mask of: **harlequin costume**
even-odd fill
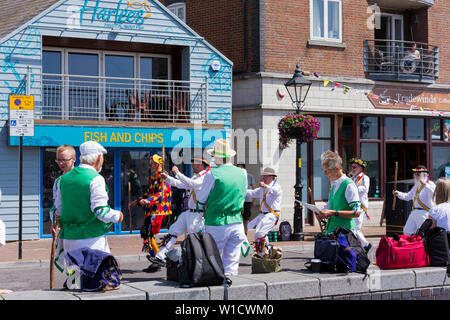
[[[276,177],[269,185],[252,190],[247,190],[246,195],[252,198],[260,198],[259,214],[252,220],[248,223],[248,229],[255,229],[254,239],[255,237],[255,252],[263,258],[269,251],[269,243],[268,234],[278,222],[281,211],[282,191],[280,184],[278,183],[276,174],[274,169],[270,168],[265,168],[262,174]]]
[[[172,213],[171,208],[171,198],[172,194],[170,185],[166,183],[160,174],[161,170],[159,170],[151,174],[148,179],[149,186],[146,192],[135,201],[138,203],[142,200],[148,200],[148,203],[144,205],[144,224],[141,229],[141,236],[144,240],[142,250],[144,252],[149,252],[152,257],[157,254],[159,249],[155,240],[155,235],[159,233],[163,219]],[[162,164],[162,157],[156,154],[152,156],[152,160],[158,164]]]
[[[425,174],[426,176],[424,183],[420,182],[416,182],[412,189],[407,193],[405,193],[398,191],[397,197],[402,200],[409,201],[413,200],[412,210],[403,229],[404,234],[409,234],[407,235],[415,234],[416,232],[428,217],[428,213],[435,204],[433,200],[433,195],[435,188],[434,182],[429,179],[429,170],[422,166],[419,166],[412,170],[414,174]]]
[[[197,198],[201,190],[205,174],[209,172],[210,166],[206,160],[197,158],[193,158],[191,163],[202,163],[207,169],[194,174],[193,178],[188,178],[179,171],[175,177],[175,178],[168,176],[166,179],[166,183],[180,189],[184,189],[189,191],[188,204],[187,210],[184,211],[178,216],[176,221],[170,227],[167,234],[164,238],[155,257],[146,257],[152,262],[165,267],[166,253],[171,250],[174,246],[178,237],[186,232],[190,234],[201,231],[204,226],[204,215],[205,203],[198,200]]]
[[[358,158],[352,158],[350,163],[359,165],[364,170],[357,175],[352,177],[352,179],[355,183],[357,187],[362,211],[359,217],[354,218],[355,224],[355,232],[360,240],[363,247],[365,247],[370,244],[362,233],[361,230],[363,223],[364,218],[371,220],[368,214],[368,206],[369,202],[368,199],[368,195],[370,184],[370,179],[365,173],[367,166],[367,162],[362,160]]]

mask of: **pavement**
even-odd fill
[[[385,227],[366,226],[362,231],[373,246],[369,253],[372,264],[369,268],[367,275],[356,273],[345,274],[313,273],[305,270],[304,263],[313,258],[314,242],[314,235],[320,231],[318,226],[306,226],[304,230],[305,241],[277,242],[277,246],[283,247],[282,272],[265,274],[251,274],[251,254],[246,258],[241,257],[238,276],[231,277],[233,283],[229,290],[229,300],[275,300],[322,299],[344,300],[419,299],[450,300],[450,280],[447,276],[446,269],[433,267],[393,270],[380,270],[375,264],[375,251],[381,237],[385,235]],[[23,258],[18,260],[18,242],[10,242],[4,247],[0,247],[0,289],[14,289],[12,293],[0,294],[0,300],[155,300],[165,300],[174,313],[179,306],[172,301],[220,300],[224,298],[223,287],[215,286],[192,288],[180,288],[178,283],[166,280],[166,272],[164,268],[158,272],[150,274],[142,272],[142,268],[147,267],[149,263],[141,251],[142,241],[138,235],[119,235],[107,237],[113,255],[118,259],[123,277],[119,290],[104,292],[83,292],[62,290],[63,275],[55,271],[55,289],[48,290],[48,274],[51,239],[45,239],[23,242]],[[15,284],[19,287],[8,287],[4,284]],[[251,241],[253,235],[250,230],[248,237]],[[28,277],[24,279],[24,274],[31,273]],[[35,287],[31,287],[34,280]]]

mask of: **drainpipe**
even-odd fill
[[[247,42],[247,2],[246,0],[242,0],[243,23],[243,37],[244,57],[244,65],[242,70],[238,70],[233,72],[235,74],[243,73],[247,72],[248,65]]]

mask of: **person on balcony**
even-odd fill
[[[370,179],[365,173],[367,162],[362,160],[358,158],[352,158],[351,161],[352,166],[351,175],[352,180],[354,181],[357,187],[360,199],[362,212],[358,218],[355,218],[355,226],[356,224],[355,232],[364,248],[368,252],[372,246],[367,240],[363,234],[361,230],[364,218],[364,217],[369,218],[368,213],[368,193],[370,185]]]
[[[282,198],[282,190],[280,185],[277,181],[277,176],[274,169],[270,168],[265,168],[261,174],[262,180],[259,184],[259,188],[252,190],[246,190],[246,196],[252,198],[260,198],[259,214],[253,220],[249,222],[248,227],[250,229],[255,229],[255,233],[254,236],[256,253],[261,257],[265,259],[269,259],[269,243],[268,234],[277,223],[280,215]]]
[[[166,183],[162,175],[162,165],[163,161],[162,157],[155,153],[149,160],[150,173],[151,173],[148,179],[149,187],[145,193],[137,199],[130,203],[130,210],[137,205],[144,207],[145,216],[144,223],[141,229],[141,236],[144,241],[142,251],[147,252],[152,256],[155,256],[159,250],[154,237],[159,233],[164,218],[172,213],[171,208],[171,199],[172,195],[170,185]],[[146,272],[150,273],[159,271],[162,267],[158,264],[153,262],[148,268],[143,269],[143,272]]]
[[[322,168],[325,175],[330,179],[332,186],[329,195],[329,200],[319,214],[319,218],[324,219],[328,219],[327,223],[325,227],[324,234],[329,234],[334,232],[339,227],[344,227],[351,230],[356,230],[355,218],[359,217],[362,211],[357,187],[353,180],[346,176],[343,172],[342,167],[343,163],[342,159],[337,152],[329,150],[321,155]]]
[[[99,173],[101,171],[104,160],[103,154],[107,152],[99,143],[92,141],[88,141],[80,145],[80,158],[81,164],[60,177],[56,184],[55,213],[59,218],[60,231],[58,237],[62,240],[57,243],[55,260],[58,260],[60,254],[85,247],[110,253],[110,249],[107,240],[106,235],[109,231],[110,227],[113,223],[119,223],[123,221],[123,216],[122,212],[112,209],[108,204],[108,192],[105,180]]]
[[[166,258],[166,253],[172,249],[176,243],[177,237],[185,233],[195,233],[201,231],[204,226],[204,220],[203,216],[205,203],[200,202],[197,198],[197,196],[200,192],[205,174],[210,171],[210,165],[206,160],[199,158],[193,158],[191,163],[194,174],[193,178],[188,178],[180,172],[176,166],[173,166],[172,171],[176,178],[171,177],[165,172],[161,173],[161,175],[169,185],[181,189],[189,190],[190,191],[188,199],[188,208],[180,214],[175,222],[169,227],[168,234],[163,240],[163,244],[159,248],[159,250],[155,257],[147,256],[150,262],[154,263],[160,266],[165,266]]]
[[[419,165],[412,170],[414,174],[414,181],[415,183],[413,187],[408,193],[404,193],[397,190],[393,190],[393,194],[401,200],[408,201],[413,200],[413,208],[408,218],[403,230],[404,234],[409,235],[415,234],[418,229],[420,228],[424,221],[428,218],[428,214],[431,208],[435,206],[433,199],[433,194],[435,190],[436,186],[433,181],[430,180],[429,171],[424,165]]]

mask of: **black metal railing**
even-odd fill
[[[365,72],[369,73],[369,78],[375,80],[394,80],[424,82],[434,82],[439,75],[439,47],[425,43],[405,41],[378,39],[371,39],[369,40],[364,40],[364,64]]]

